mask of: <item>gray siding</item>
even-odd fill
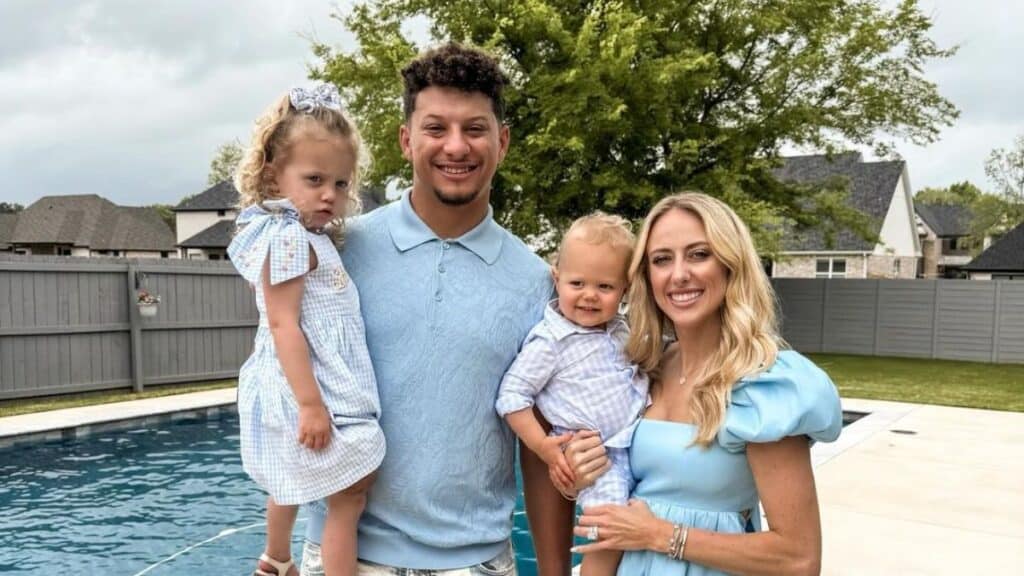
[[[249,355],[258,319],[252,290],[228,262],[100,259],[0,256],[0,399],[144,386],[235,377],[242,362]],[[157,317],[141,318],[135,306],[135,286],[161,296]]]
[[[802,351],[885,356],[914,357],[1006,363],[1024,363],[1024,283],[1011,281],[926,280],[792,279],[773,281],[779,297],[784,338],[796,349]]]

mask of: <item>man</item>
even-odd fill
[[[400,147],[413,168],[413,186],[400,200],[351,222],[342,253],[347,270],[358,288],[369,350],[378,382],[387,450],[358,529],[360,574],[515,575],[510,539],[515,492],[513,469],[514,437],[493,409],[498,386],[530,328],[539,320],[553,290],[546,264],[493,220],[489,202],[492,179],[509,146],[509,129],[504,123],[502,90],[508,81],[495,60],[478,51],[450,44],[422,55],[403,70],[405,122],[400,131]],[[314,510],[308,526],[302,574],[317,575],[323,510]],[[527,454],[530,483],[554,492],[535,456]]]

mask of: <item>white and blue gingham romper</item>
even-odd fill
[[[312,502],[344,489],[375,470],[383,459],[386,444],[379,424],[380,404],[373,369],[369,358],[357,289],[348,277],[331,237],[305,229],[294,207],[288,200],[275,200],[246,208],[237,219],[240,230],[227,249],[231,260],[242,276],[254,286],[260,319],[252,354],[240,369],[238,391],[241,451],[244,470],[281,505]],[[268,258],[271,285],[306,274],[299,325],[307,341],[313,370],[324,403],[335,424],[328,447],[316,452],[298,444],[298,404],[280,366],[267,322],[261,275]],[[317,268],[310,271],[310,248],[316,253]]]

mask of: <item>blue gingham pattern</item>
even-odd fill
[[[250,206],[239,215],[237,222],[242,228],[230,244],[228,254],[241,275],[253,285],[260,317],[253,352],[240,369],[238,392],[242,460],[245,471],[281,505],[298,504],[317,500],[346,488],[376,469],[385,455],[384,437],[378,422],[380,408],[373,368],[369,359],[356,287],[349,281],[337,251],[329,237],[306,230],[299,221],[298,213],[286,199]],[[300,325],[308,344],[313,371],[324,403],[334,422],[330,444],[319,452],[310,450],[297,443],[298,407],[293,393],[283,373],[266,320],[266,307],[261,280],[264,265],[268,260],[271,285],[305,275]],[[309,271],[311,250],[317,255],[317,269]]]
[[[605,503],[625,503],[633,483],[625,451],[630,445],[633,432],[648,401],[648,379],[625,357],[624,346],[629,331],[623,318],[615,317],[603,328],[583,328],[564,318],[557,310],[557,301],[553,301],[546,307],[544,317],[528,335],[522,349],[508,370],[500,386],[496,409],[503,416],[535,405],[553,427],[552,434],[585,429],[599,431],[612,461],[612,468],[589,489],[580,493],[580,500],[586,505]]]

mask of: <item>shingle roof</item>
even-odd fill
[[[62,244],[89,248],[93,250],[132,250],[171,251],[175,249],[173,232],[156,211],[150,208],[118,206],[97,195],[44,196],[21,212],[11,238],[11,244]]]
[[[964,269],[974,271],[1013,271],[1024,272],[1024,222],[995,242],[964,267]]]
[[[173,210],[178,211],[202,211],[225,210],[236,208],[238,203],[238,193],[230,179],[220,182],[198,194],[181,202]]]
[[[0,250],[5,250],[9,248],[14,229],[18,219],[19,213],[0,213]]]
[[[810,185],[819,184],[836,177],[846,178],[849,183],[848,201],[851,206],[863,212],[872,219],[873,232],[878,235],[893,198],[894,193],[905,166],[904,161],[863,162],[860,153],[852,152],[833,155],[830,159],[825,155],[793,156],[783,158],[784,164],[773,172],[779,181]],[[787,235],[784,244],[784,251],[834,250],[839,251],[870,251],[874,249],[874,243],[865,240],[850,230],[841,230],[836,234],[832,246],[828,246],[823,235],[819,230],[808,230]]]
[[[935,233],[939,237],[960,237],[969,235],[970,229],[971,212],[967,207],[958,205],[921,204],[915,202],[915,211]]]
[[[179,246],[187,248],[226,248],[229,244],[233,236],[235,228],[235,222],[232,220],[221,220],[180,243]]]

